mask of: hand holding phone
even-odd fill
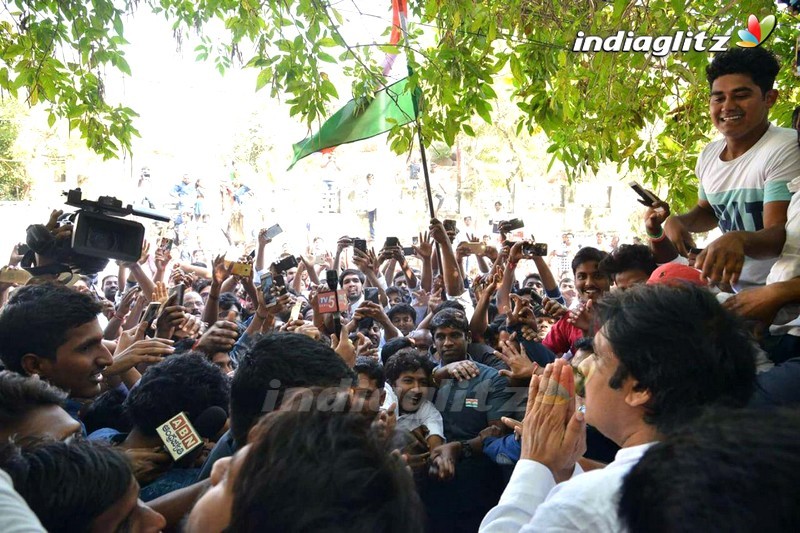
[[[655,203],[660,202],[660,200],[655,194],[650,191],[643,188],[639,183],[635,181],[630,181],[629,185],[640,198],[639,203],[647,207],[651,207]]]

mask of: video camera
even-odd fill
[[[169,217],[153,211],[128,205],[124,208],[121,201],[113,197],[101,196],[96,202],[82,199],[82,192],[79,188],[64,192],[67,205],[79,208],[76,212],[61,215],[58,226],[73,225],[71,239],[57,240],[48,228],[41,224],[32,225],[27,228],[26,242],[30,248],[21,265],[34,275],[69,270],[83,274],[93,274],[103,270],[110,259],[128,262],[138,261],[141,254],[145,231],[143,224],[120,217],[132,215],[169,223]],[[55,265],[35,266],[35,253],[56,263]]]

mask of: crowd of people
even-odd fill
[[[344,235],[330,251],[320,243],[277,249],[269,227],[260,231],[251,254],[233,258],[173,257],[173,237],[143,243],[139,261],[119,262],[116,276],[37,274],[25,284],[0,283],[0,530],[9,532],[148,531],[428,531],[435,532],[588,531],[793,531],[800,527],[799,486],[792,466],[800,462],[800,256],[800,138],[795,130],[773,126],[767,116],[778,95],[772,86],[780,64],[761,46],[719,53],[707,69],[711,120],[723,138],[708,145],[699,158],[700,198],[694,210],[678,215],[654,195],[642,202],[648,243],[617,244],[610,251],[587,245],[555,259],[570,270],[564,274],[531,239],[516,238],[513,220],[497,220],[500,245],[484,242],[434,218],[407,249],[391,237],[381,244]],[[200,189],[187,178],[175,196],[193,199],[188,216],[203,220]],[[68,241],[70,230],[55,212],[45,227],[56,240]],[[696,249],[692,235],[718,226],[724,233],[704,249]],[[37,268],[54,260],[36,249]],[[16,248],[7,271],[21,260]]]

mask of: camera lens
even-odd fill
[[[113,232],[102,228],[91,228],[87,235],[87,243],[91,248],[110,251],[117,250],[119,247],[117,239],[117,235]]]

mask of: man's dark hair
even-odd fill
[[[582,247],[575,255],[572,261],[571,266],[574,275],[581,264],[591,261],[595,261],[599,263],[608,256],[608,253],[592,247]]]
[[[399,351],[386,362],[386,379],[392,386],[403,372],[415,372],[420,369],[424,370],[425,374],[430,377],[436,365],[424,354],[413,348],[408,348]]]
[[[573,347],[576,352],[580,350],[585,350],[591,352],[594,350],[593,343],[593,337],[581,337],[573,343]]]
[[[186,412],[191,422],[195,422],[201,413],[210,407],[219,406],[227,412],[230,390],[229,379],[223,374],[200,353],[168,357],[163,361],[147,369],[138,383],[131,391],[126,400],[124,406],[132,425],[146,436],[157,436],[156,428],[168,420],[181,412]]]
[[[238,298],[235,293],[231,292],[226,292],[219,295],[218,306],[220,312],[230,311],[231,308],[236,307],[240,314],[243,308]]]
[[[523,280],[523,286],[526,284],[529,279],[534,279],[540,281],[538,282],[542,282],[542,279],[540,274],[536,273],[531,273],[527,275],[526,275],[524,279]]]
[[[619,389],[629,376],[638,382],[637,390],[649,390],[651,397],[644,420],[663,434],[668,434],[696,417],[705,406],[717,404],[744,406],[754,390],[756,347],[738,318],[726,310],[708,290],[687,284],[682,286],[642,285],[607,295],[598,304],[603,333],[620,363],[609,382],[610,388]]]
[[[202,278],[195,281],[192,286],[192,290],[200,294],[203,289],[211,285],[211,281],[208,279]]]
[[[7,427],[23,422],[30,412],[41,407],[54,406],[63,406],[67,398],[67,393],[56,387],[50,385],[42,380],[26,377],[11,371],[0,371],[0,427]]]
[[[449,309],[444,309],[436,313],[431,320],[429,328],[432,335],[435,335],[436,330],[439,328],[446,327],[463,331],[466,334],[470,332],[469,323],[464,313],[451,308]]]
[[[292,333],[279,333],[264,336],[255,343],[241,360],[231,384],[230,415],[232,435],[239,446],[246,444],[248,432],[262,414],[278,408],[288,387],[334,387],[342,385],[343,380],[349,383],[352,378],[352,372],[334,350],[304,335]]]
[[[386,293],[387,297],[392,294],[398,294],[402,296],[403,295],[403,291],[398,287],[393,285],[394,286],[389,286],[385,291],[385,295]]]
[[[794,409],[769,411],[748,409],[709,413],[690,426],[671,435],[648,450],[625,478],[618,508],[620,520],[631,533],[655,533],[724,530],[729,533],[796,531],[800,530],[800,477],[796,474],[800,468],[800,413]]]
[[[706,67],[706,75],[710,88],[716,79],[724,75],[737,74],[749,75],[753,81],[761,90],[763,99],[767,92],[773,88],[775,79],[780,69],[780,65],[774,54],[765,48],[760,46],[752,48],[744,48],[734,47],[724,52],[716,54],[711,64]]]
[[[422,507],[411,477],[400,459],[390,454],[384,441],[370,427],[370,419],[360,414],[314,410],[310,413],[291,411],[273,412],[260,423],[259,432],[234,484],[230,531],[296,533],[309,531],[348,532],[360,533],[422,531]]]
[[[358,357],[353,368],[354,375],[354,384],[357,384],[357,374],[364,374],[368,379],[377,381],[376,382],[378,390],[382,390],[385,386],[386,378],[383,366],[376,360],[370,357]]]
[[[387,360],[399,351],[406,348],[414,348],[414,343],[407,337],[396,337],[385,342],[381,350],[380,355],[382,363],[386,364]]]
[[[110,389],[96,397],[81,415],[81,421],[84,425],[87,436],[98,429],[111,428],[123,433],[129,433],[132,428],[131,423],[124,406],[127,395],[125,391],[118,388]]]
[[[26,353],[32,353],[44,358],[55,360],[57,349],[66,341],[69,330],[95,320],[102,309],[100,304],[87,294],[80,293],[58,284],[49,283],[22,287],[13,294],[0,314],[0,357],[7,369],[20,373],[24,372],[20,362]]]
[[[53,441],[40,441],[21,448],[11,443],[0,444],[0,467],[7,472],[13,481],[14,489],[20,494],[48,532],[53,533],[89,532],[93,522],[129,492],[134,477],[125,455],[112,448],[87,441],[75,440],[68,443]]]
[[[445,309],[454,309],[465,313],[466,311],[463,305],[459,302],[455,300],[445,300],[434,309],[433,313],[434,315]]]
[[[342,286],[344,281],[345,277],[353,275],[357,275],[362,284],[366,283],[366,278],[364,274],[360,270],[352,269],[345,269],[339,276],[339,285]]]
[[[652,253],[648,246],[635,244],[624,244],[600,262],[599,269],[605,273],[612,276],[626,271],[639,270],[651,275],[658,266]]]
[[[399,303],[390,309],[387,313],[388,318],[391,320],[398,315],[408,315],[416,322],[417,313],[415,309],[411,305],[404,303]]]

